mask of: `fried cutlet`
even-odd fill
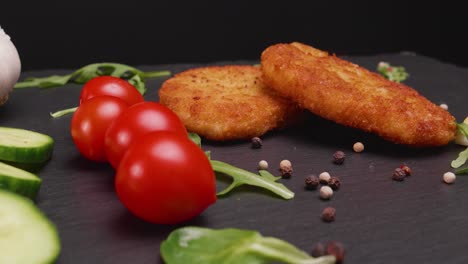
[[[160,103],[167,106],[178,115],[186,127],[188,131],[194,132],[208,139],[220,141],[238,139],[246,139],[263,134],[272,129],[280,127],[296,116],[299,111],[296,105],[281,97],[272,89],[266,87],[262,79],[262,73],[259,67],[247,65],[229,65],[227,66],[213,66],[190,69],[178,74],[164,82],[159,92]]]
[[[456,132],[456,126],[455,119],[450,113],[429,101],[415,90],[403,84],[390,81],[379,75],[328,53],[300,43],[278,44],[269,47],[262,52],[261,63],[265,84],[290,99],[317,115],[343,125],[352,127],[376,134],[392,142],[415,146],[437,146],[444,145],[454,139]]]

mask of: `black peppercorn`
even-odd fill
[[[305,178],[305,188],[308,190],[314,190],[318,188],[320,181],[319,183],[319,178],[315,175],[310,175]]]
[[[406,176],[406,173],[400,168],[396,168],[393,173],[392,178],[393,180],[398,181],[403,181]]]
[[[261,139],[258,137],[253,137],[251,140],[252,148],[256,149],[261,148],[263,143]]]
[[[325,255],[326,251],[326,249],[323,243],[317,242],[319,243],[314,244],[312,248],[311,255],[311,256],[316,257],[320,257]]]
[[[336,151],[333,155],[333,163],[338,164],[338,165],[343,164],[343,163],[345,159],[345,153],[342,151]]]
[[[337,190],[339,189],[341,185],[341,181],[338,179],[340,178],[334,177],[333,176],[329,179],[328,184],[333,190]]]
[[[400,166],[400,170],[401,169],[405,172],[406,176],[411,176],[412,171],[411,168],[410,169],[407,165],[403,164]]]
[[[332,241],[328,243],[327,242],[326,250],[326,254],[335,256],[336,260],[336,263],[341,263],[344,261],[345,251],[343,244],[338,242]]]
[[[333,222],[335,220],[336,210],[335,208],[331,207],[327,207],[323,210],[321,218],[325,222]]]

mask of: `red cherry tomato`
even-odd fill
[[[118,168],[115,180],[115,186],[118,197],[128,210],[140,218],[153,223],[162,224],[177,224],[188,220],[198,215],[216,201],[215,176],[210,163],[204,152],[194,143],[186,137],[167,131],[157,131],[148,133],[133,143],[125,154]]]
[[[80,104],[89,99],[98,96],[107,95],[117,97],[125,101],[128,105],[132,105],[144,101],[143,97],[133,85],[126,81],[117,77],[111,76],[100,76],[92,79],[87,82],[83,87],[81,91],[80,98]]]
[[[128,106],[126,102],[118,98],[110,96],[100,96],[89,99],[80,105],[74,114],[71,123],[71,135],[76,147],[82,155],[91,160],[98,161],[106,161],[104,142],[105,133],[111,122],[119,116]]]
[[[183,124],[176,114],[166,107],[158,103],[150,102],[142,102],[129,107],[126,111],[113,122],[106,133],[105,140],[105,149],[108,160],[114,168],[117,168],[119,163],[127,149],[134,141],[148,132],[164,130],[174,132],[183,137],[189,136]]]

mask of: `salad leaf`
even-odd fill
[[[460,133],[466,137],[468,137],[468,124],[466,123],[457,123],[457,128]]]
[[[139,92],[144,95],[146,91],[145,82],[145,78],[152,78],[166,76],[172,74],[168,71],[164,71],[144,72],[130,66],[122,64],[105,62],[103,63],[96,63],[85,66],[67,75],[55,75],[47,77],[40,77],[38,78],[34,77],[26,78],[24,81],[16,83],[15,87],[16,89],[32,87],[47,88],[62,86],[68,83],[83,84],[95,77],[107,75],[118,77],[126,80],[136,87]]]
[[[387,62],[380,62],[377,67],[377,70],[379,74],[391,81],[393,81],[399,83],[407,79],[409,76],[404,67],[400,66],[393,66],[391,65]]]
[[[231,228],[223,229],[213,229],[198,227],[185,227],[174,230],[166,240],[162,242],[160,249],[161,255],[165,263],[170,264],[184,264],[188,263],[199,264],[216,264],[220,263],[227,264],[235,264],[244,263],[255,264],[270,263],[274,261],[279,261],[284,263],[299,264],[328,264],[335,263],[335,257],[330,255],[314,258],[309,255],[288,242],[272,237],[265,237],[256,231]]]
[[[468,149],[467,147],[464,151],[460,152],[457,158],[451,162],[451,166],[454,168],[458,168],[462,166],[467,161],[468,157]]]
[[[212,166],[214,172],[221,173],[230,176],[233,180],[231,184],[225,189],[217,193],[218,197],[224,195],[228,193],[235,188],[242,185],[248,185],[260,187],[268,190],[276,194],[285,199],[293,199],[295,194],[282,184],[276,182],[283,177],[272,175],[269,171],[265,170],[259,170],[259,175],[217,160],[211,160],[211,154],[209,151],[205,151],[206,154]],[[201,138],[198,134],[194,133],[189,133],[189,139],[191,140],[201,148]]]
[[[260,187],[268,190],[276,194],[285,199],[292,199],[295,194],[282,184],[276,182],[280,177],[275,177],[269,173],[267,175],[264,171],[260,172],[264,175],[262,176],[258,175],[242,169],[220,161],[214,160],[210,161],[214,171],[219,173],[223,173],[232,177],[233,181],[227,188],[217,194],[219,196],[225,195],[235,188],[244,184],[249,185]]]
[[[169,76],[172,72],[168,71],[160,71],[144,72],[130,66],[122,64],[105,62],[103,63],[96,63],[85,66],[67,75],[54,75],[47,77],[31,77],[15,84],[14,88],[18,89],[31,87],[48,88],[62,86],[69,83],[84,84],[94,77],[101,76],[112,76],[121,78],[126,80],[130,83],[143,95],[146,93],[145,80],[147,78],[152,78],[165,76]],[[52,117],[59,117],[69,113],[73,113],[76,109],[76,107],[64,109],[51,114]]]

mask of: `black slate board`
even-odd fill
[[[311,115],[307,123],[297,128],[269,133],[263,137],[264,145],[262,149],[252,150],[248,141],[226,143],[204,142],[204,148],[211,151],[214,158],[255,172],[258,160],[265,159],[270,163],[270,171],[274,172],[282,158],[291,160],[294,167],[293,178],[281,181],[297,194],[293,200],[286,201],[254,188],[242,188],[219,200],[196,219],[184,224],[219,228],[232,227],[258,230],[264,235],[284,239],[306,251],[316,242],[334,240],[344,243],[347,251],[345,263],[468,263],[468,178],[459,177],[454,185],[441,183],[442,174],[450,169],[449,163],[464,148],[453,144],[441,148],[413,149],[388,143],[375,136],[337,125]],[[42,90],[35,88],[14,91],[6,105],[0,108],[0,125],[29,129],[52,135],[56,142],[53,158],[38,172],[43,182],[37,201],[38,205],[58,227],[62,243],[62,251],[58,263],[162,263],[159,253],[159,245],[176,226],[159,226],[143,222],[127,212],[115,195],[113,185],[113,170],[106,164],[97,164],[80,157],[72,142],[69,131],[71,116],[53,119],[47,113],[76,105],[81,88],[78,84],[65,87]],[[372,57],[348,57],[348,59],[373,71],[380,60],[404,66],[412,76],[405,82],[437,104],[445,103],[460,123],[467,114],[466,101],[468,97],[468,70],[439,62],[430,58],[408,54],[386,54]],[[342,186],[329,202],[318,199],[318,191],[311,192],[302,189],[305,175],[327,171],[341,178]],[[413,175],[402,183],[390,180],[393,169],[406,162],[413,170]],[[337,208],[337,220],[332,223],[322,223],[320,213],[326,205]],[[165,78],[148,80],[147,100],[157,101],[157,90]],[[143,66],[145,70],[170,70],[174,73],[199,65],[173,65]],[[342,166],[331,164],[331,157],[335,150],[344,150],[348,156]],[[23,72],[22,77],[69,73],[68,69],[35,72]],[[359,154],[353,153],[351,147],[356,140],[364,142],[366,150]],[[226,179],[220,179],[218,188],[227,185]],[[219,63],[259,63],[242,61]]]

